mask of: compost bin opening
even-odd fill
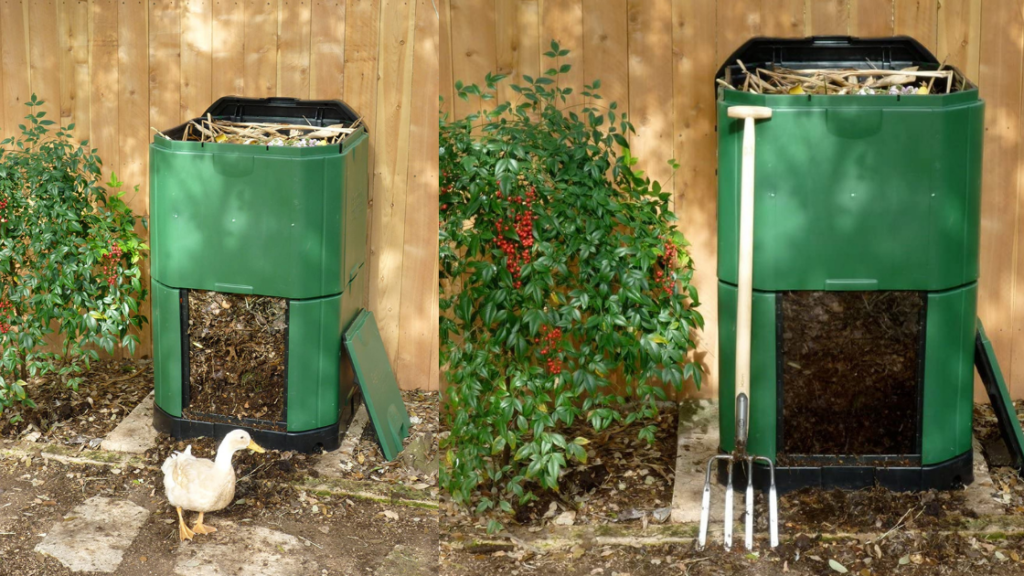
[[[781,293],[779,308],[781,346],[779,362],[779,462],[810,464],[817,457],[824,464],[838,456],[892,456],[911,461],[919,455],[920,389],[923,371],[925,300],[920,292],[893,291],[844,292],[795,291]]]
[[[186,380],[189,388],[184,416],[194,420],[243,423],[248,426],[274,430],[285,430],[288,318],[288,300],[283,298],[230,294],[211,291],[189,290],[187,294]]]

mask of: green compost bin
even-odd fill
[[[336,448],[358,400],[351,363],[342,347],[342,334],[365,304],[365,276],[368,194],[368,134],[359,126],[338,144],[302,147],[181,141],[186,123],[155,136],[150,148],[151,225],[156,427],[177,437],[222,436],[233,428],[247,428],[258,442],[272,448],[306,451]],[[264,422],[218,414],[209,421],[186,418],[182,412],[189,404],[188,298],[191,290],[287,298],[287,322],[284,414]],[[268,122],[320,126],[355,125],[359,116],[339,101],[305,101],[287,98],[251,99],[225,96],[213,104],[202,116],[239,122]]]
[[[976,320],[984,104],[970,81],[947,90],[941,80],[930,95],[757,94],[716,85],[719,147],[718,244],[721,450],[734,449],[734,378],[738,239],[743,121],[727,117],[728,107],[739,105],[770,106],[773,116],[756,124],[755,205],[750,451],[776,460],[780,490],[811,486],[857,488],[877,484],[904,490],[950,487],[971,481],[971,435],[974,343]],[[901,416],[916,436],[896,454],[861,453],[849,448],[814,454],[786,453],[786,432],[796,430],[803,414],[786,413],[786,381],[798,382],[797,370],[808,370],[786,355],[785,339],[798,339],[800,316],[784,317],[785,303],[838,291],[867,302],[877,300],[880,292],[914,294],[919,306],[908,320],[917,336],[915,390],[916,408]],[[778,66],[794,69],[830,68],[939,69],[938,59],[909,37],[881,38],[817,37],[802,39],[752,38],[722,65],[716,79],[738,87],[747,71]],[[833,378],[819,381],[820,397],[838,396],[836,387],[862,386],[866,376],[837,369]],[[807,417],[842,419],[870,418],[871,405],[815,415],[813,409],[829,409],[825,401],[808,404]],[[800,343],[804,346],[831,346],[837,342],[824,338]],[[835,295],[820,297],[837,308],[850,301]],[[767,470],[756,468],[755,484],[767,484]],[[857,327],[850,326],[850,338],[857,338]]]

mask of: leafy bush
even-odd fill
[[[679,390],[687,379],[700,386],[702,370],[690,357],[693,330],[703,326],[685,240],[673,225],[668,193],[636,169],[625,136],[634,129],[615,104],[600,105],[599,81],[584,87],[582,108],[565,105],[572,88],[557,82],[570,66],[557,64],[543,76],[512,87],[519,99],[453,122],[440,115],[440,357],[448,380],[443,417],[450,431],[441,448],[447,452],[441,483],[459,504],[476,504],[479,513],[496,506],[508,512],[514,499],[523,504],[534,498],[533,487],[554,490],[569,458],[586,462],[586,438],[567,438],[562,432],[581,417],[597,432],[616,421],[633,422],[655,416],[657,400],[666,398],[661,383],[670,383]],[[485,89],[457,84],[459,98],[481,102],[492,99],[501,76],[487,76]],[[547,57],[557,59],[568,53],[553,42]],[[643,427],[641,437],[653,442],[654,425]]]
[[[133,353],[139,338],[128,330],[141,327],[147,319],[138,312],[147,292],[141,285],[139,262],[148,248],[135,232],[136,219],[123,199],[124,191],[110,194],[100,185],[100,158],[84,142],[75,145],[70,138],[74,124],[50,134],[50,129],[55,123],[33,109],[44,103],[32,96],[21,136],[6,138],[0,151],[0,412],[18,402],[34,406],[24,387],[30,377],[53,374],[76,390],[90,361],[99,358],[95,346],[111,352],[118,344]],[[46,350],[46,336],[57,333],[62,340],[58,351]],[[106,185],[111,188],[121,187],[115,176]]]

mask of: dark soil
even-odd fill
[[[983,447],[983,453],[988,464],[994,486],[997,491],[996,500],[1004,505],[1009,514],[1024,514],[1024,480],[1010,465],[1010,455],[1001,437],[994,412],[989,404],[975,404],[974,413],[974,434]],[[1024,401],[1018,400],[1014,402],[1018,420],[1024,422]]]
[[[153,389],[151,362],[119,361],[108,360],[93,363],[89,372],[82,375],[84,380],[76,392],[56,378],[48,376],[30,379],[25,391],[36,404],[35,409],[20,405],[7,408],[0,419],[0,437],[11,438],[37,432],[43,440],[58,440],[67,444],[85,444],[100,439],[114,429],[127,414]]]
[[[584,422],[578,422],[568,429],[558,431],[568,439],[579,437],[587,438],[587,463],[571,462],[560,479],[558,492],[546,491],[535,485],[527,487],[539,498],[524,505],[512,502],[514,515],[495,513],[495,519],[503,523],[536,526],[548,523],[555,517],[566,511],[575,512],[575,524],[600,524],[610,522],[639,522],[652,519],[655,510],[671,506],[674,479],[677,436],[677,410],[668,409],[661,412],[655,421],[655,442],[651,444],[637,437],[641,429],[652,422],[639,422],[624,426],[614,426],[597,434]],[[452,517],[445,520],[449,527],[475,523],[464,511],[448,501],[448,507]]]
[[[183,413],[189,419],[211,421],[224,421],[226,417],[261,421],[252,426],[270,429],[283,429],[285,398],[287,319],[287,299],[192,290],[188,296],[189,324],[188,332],[190,353],[189,363],[190,401]]]
[[[924,302],[919,292],[787,292],[782,295],[782,345],[783,435],[779,462],[786,465],[785,455],[905,455],[917,453],[919,355]]]
[[[919,493],[897,493],[878,487],[856,491],[805,489],[784,496],[780,503],[780,516],[784,518],[787,524],[799,529],[825,533],[867,533],[877,531],[885,531],[898,524],[909,529],[954,529],[960,526],[964,518],[973,516],[964,506],[963,492],[943,491],[931,491]]]
[[[128,549],[114,576],[162,576],[174,573],[174,565],[180,556],[225,536],[232,529],[229,520],[239,525],[250,522],[309,540],[308,549],[321,569],[313,575],[373,574],[397,543],[422,550],[436,550],[438,545],[437,511],[384,504],[332,495],[316,494],[281,486],[256,478],[281,479],[292,473],[281,471],[278,462],[294,462],[298,471],[303,465],[299,454],[282,461],[287,454],[255,454],[239,452],[234,459],[238,479],[235,502],[223,510],[206,516],[207,522],[224,530],[183,544],[178,541],[176,512],[164,499],[162,473],[148,468],[119,470],[96,466],[67,465],[38,458],[18,460],[0,459],[0,576],[69,576],[73,573],[56,560],[33,551],[51,525],[62,520],[77,504],[97,494],[129,500],[151,511],[151,516]],[[203,457],[213,455],[203,447],[199,452]],[[161,441],[161,450],[171,447]]]
[[[717,546],[698,553],[692,546],[676,545],[637,547],[599,546],[586,542],[572,550],[542,553],[522,549],[476,553],[474,549],[462,550],[443,545],[441,551],[441,574],[448,576],[475,576],[479,574],[505,574],[514,575],[551,574],[579,576],[659,576],[664,574],[773,576],[784,573],[796,576],[841,574],[828,562],[833,559],[850,575],[875,576],[895,574],[914,576],[977,574],[992,575],[1022,575],[1024,571],[1019,550],[1024,542],[1020,537],[988,540],[955,534],[927,534],[899,532],[870,545],[854,539],[829,539],[803,534],[773,550],[763,547],[752,554],[738,546],[730,553]]]
[[[334,473],[345,479],[356,480],[370,479],[387,482],[402,482],[411,486],[419,485],[436,486],[437,474],[427,476],[408,466],[405,458],[401,457],[389,462],[385,458],[381,450],[372,422],[367,422],[359,441],[353,449],[352,458],[341,460]],[[428,460],[438,460],[439,404],[439,393],[417,390],[402,390],[402,396],[412,423],[409,435],[403,442],[404,447],[421,435],[430,440],[430,450],[424,454]]]

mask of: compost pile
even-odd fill
[[[782,349],[783,433],[782,452],[787,455],[904,455],[916,453],[916,434],[918,423],[919,352],[924,304],[920,293],[891,291],[875,292],[807,292],[785,292],[782,298]]]
[[[287,323],[287,301],[282,298],[248,296],[193,290],[188,295],[188,325],[190,401],[183,413],[187,418],[208,421],[225,421],[225,417],[259,420],[252,426],[281,430],[284,419]]]
[[[907,67],[900,70],[862,69],[845,68],[841,69],[808,69],[798,70],[776,66],[769,68],[755,67],[752,73],[740,60],[736,61],[744,73],[730,80],[716,79],[718,83],[726,88],[761,94],[778,94],[855,95],[914,95],[943,94],[964,90],[968,85],[966,78],[954,69],[941,67],[937,70],[919,70],[918,66]]]
[[[361,119],[349,125],[339,124],[324,126],[262,122],[236,122],[207,116],[206,118],[193,119],[186,123],[180,135],[176,131],[170,136],[157,132],[161,137],[174,140],[250,145],[308,147],[338,144],[358,129]]]

